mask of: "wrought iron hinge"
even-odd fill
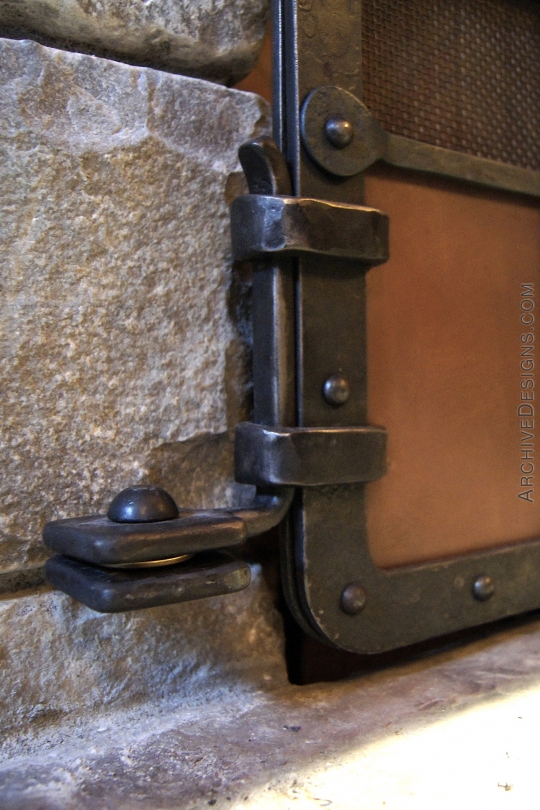
[[[235,448],[237,481],[257,485],[257,494],[251,507],[208,511],[179,510],[167,494],[154,488],[133,488],[118,495],[106,515],[59,521],[46,525],[43,539],[57,554],[46,563],[49,582],[99,611],[125,610],[237,591],[249,584],[249,566],[240,558],[226,555],[249,537],[281,524],[283,587],[292,612],[305,631],[338,647],[361,653],[376,653],[537,607],[540,542],[536,541],[439,562],[387,571],[375,567],[369,551],[364,502],[364,485],[385,473],[385,428],[367,425],[365,274],[388,257],[388,217],[363,205],[363,169],[378,159],[418,168],[420,151],[385,133],[362,104],[360,2],[273,0],[274,62],[274,141],[265,138],[242,146],[239,153],[251,193],[237,199],[231,208],[234,257],[253,262],[254,421],[237,426]],[[523,171],[493,175],[493,161],[470,159],[430,146],[426,170],[537,195],[539,180]]]
[[[385,430],[374,427],[298,427],[285,422],[294,411],[293,285],[290,257],[304,255],[323,257],[328,262],[325,272],[332,272],[332,259],[354,262],[347,272],[361,272],[387,258],[388,224],[385,215],[368,208],[290,196],[290,177],[283,157],[272,140],[265,138],[241,146],[239,153],[251,193],[235,200],[231,211],[233,252],[236,259],[254,261],[254,334],[255,422],[237,425],[235,441],[236,481],[258,486],[256,498],[249,507],[205,511],[178,509],[170,495],[157,487],[145,486],[127,488],[113,500],[107,514],[55,521],[46,525],[43,536],[47,546],[58,553],[46,563],[49,582],[98,611],[114,612],[200,598],[240,590],[250,583],[250,569],[245,561],[227,555],[227,550],[238,549],[248,538],[264,532],[281,522],[293,501],[294,488],[330,486],[375,479],[385,472]],[[332,408],[343,407],[350,395],[349,382],[337,370],[325,382],[320,393]]]

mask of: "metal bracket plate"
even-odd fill
[[[61,555],[52,556],[46,563],[46,576],[51,585],[99,612],[112,613],[152,607],[232,593],[245,589],[250,584],[251,570],[247,563],[222,553],[200,555],[190,563],[136,571],[115,571],[86,564]]]

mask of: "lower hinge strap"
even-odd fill
[[[386,448],[387,434],[384,428],[375,426],[298,428],[271,427],[250,423],[241,423],[236,427],[235,446],[235,475],[237,482],[258,485],[313,487],[371,481],[383,476],[386,471]]]

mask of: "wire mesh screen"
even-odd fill
[[[540,170],[540,0],[362,0],[364,101],[387,131],[435,145],[531,169]]]

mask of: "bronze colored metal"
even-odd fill
[[[119,563],[106,566],[110,568],[130,570],[144,568],[153,568],[169,566],[185,562],[193,557],[193,554],[184,554],[178,556],[164,559],[150,560],[142,562],[124,563]]]
[[[532,283],[540,291],[540,205],[537,201],[502,192],[488,192],[464,184],[384,167],[372,168],[366,176],[366,200],[388,212],[391,221],[390,262],[367,274],[368,419],[388,429],[388,471],[385,477],[367,486],[367,519],[370,549],[376,563],[386,568],[476,551],[540,536],[540,496],[532,504],[517,496],[528,487],[521,487],[521,442],[527,443],[527,420],[521,424],[518,412],[522,390],[521,362],[530,359],[530,350],[519,339],[527,330],[521,320],[521,283]]]

